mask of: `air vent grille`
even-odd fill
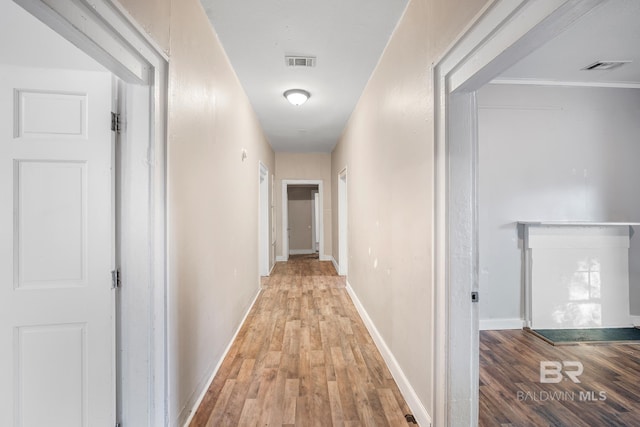
[[[591,71],[600,70],[610,70],[621,66],[632,61],[624,60],[626,61],[598,61],[587,66],[582,69],[583,70]]]
[[[298,56],[285,56],[285,62],[288,67],[315,67],[316,61],[316,57]]]

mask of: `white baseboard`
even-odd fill
[[[390,350],[356,295],[348,281],[347,280],[346,287],[347,291],[362,319],[365,325],[387,365],[403,396],[419,425],[424,426],[430,426],[432,421],[426,409],[418,397],[417,394],[404,374],[393,354]]]
[[[276,256],[276,262],[284,262],[288,261],[289,257],[287,256],[283,256],[280,255]],[[319,255],[319,260],[322,261],[330,261],[332,260],[332,256],[328,255]],[[292,249],[291,254],[311,254],[316,252],[310,251],[304,252],[296,252],[299,250],[293,250]]]
[[[186,421],[182,424],[184,427],[188,427],[194,416],[204,397],[205,396],[222,364],[230,350],[240,330],[244,324],[248,316],[262,291],[261,288],[254,298],[230,341],[227,346],[222,356],[216,365],[202,390],[201,390],[198,398],[193,405],[190,405],[190,411]],[[178,419],[182,419],[186,415],[182,414]],[[186,410],[189,406],[185,406]]]
[[[332,255],[331,260],[337,273],[339,274],[340,272],[339,266],[337,262],[333,256]]]
[[[640,327],[640,316],[631,316],[631,320],[634,327]]]
[[[522,329],[524,325],[524,320],[515,318],[513,319],[479,319],[479,330],[503,330]]]
[[[297,255],[314,254],[315,252],[315,250],[311,249],[290,249],[289,253],[291,254],[289,255]]]

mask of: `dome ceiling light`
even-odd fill
[[[309,98],[311,96],[309,92],[301,89],[291,89],[284,92],[284,97],[293,105],[298,106],[304,104]]]

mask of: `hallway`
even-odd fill
[[[322,262],[313,256],[291,256],[290,261],[278,263],[270,277],[263,278],[262,290],[204,398],[190,425],[195,426],[294,426],[366,426],[398,426],[409,425],[403,415],[411,413],[391,375],[358,314],[345,288],[345,279],[337,274],[331,262]]]
[[[508,0],[286,1],[174,0],[11,0],[0,2],[0,105],[5,119],[0,127],[0,364],[0,402],[0,427],[367,426],[466,426],[481,425],[574,425],[573,413],[601,422],[640,425],[636,402],[639,347],[588,348],[586,356],[568,349],[540,349],[519,332],[529,316],[522,225],[549,221],[602,227],[603,221],[640,225],[640,199],[634,198],[640,133],[640,56],[633,40],[640,40],[640,0]],[[593,382],[576,393],[607,391],[608,401],[589,401],[587,411],[569,401],[547,405],[517,401],[519,391],[553,390],[538,377],[541,362],[594,360],[607,362],[583,376]],[[601,298],[600,261],[592,256],[564,276],[579,278],[546,294],[546,302],[564,301],[596,314]],[[630,255],[616,258],[617,273],[631,272],[620,313],[628,325],[640,322],[640,235],[636,234]],[[289,197],[295,185],[305,196]]]

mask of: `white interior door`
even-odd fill
[[[111,74],[104,72],[71,71],[0,66],[0,426],[110,426],[115,425],[114,366],[114,299],[110,274],[114,263],[112,140],[110,128],[111,90]]]

